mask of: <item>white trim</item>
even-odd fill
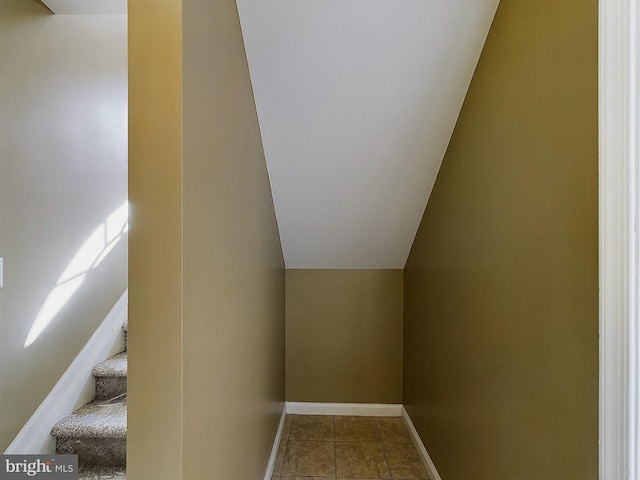
[[[629,469],[631,479],[640,480],[640,329],[638,324],[640,308],[640,236],[639,232],[640,218],[640,134],[638,130],[640,126],[640,9],[635,1],[630,4],[630,48],[629,65],[631,81],[630,98],[630,121],[629,125],[630,139],[630,161],[632,166],[631,187],[632,223],[633,241],[631,246],[632,256],[631,299],[630,320],[630,367],[629,372],[630,414],[629,422],[630,426],[628,452],[630,460]]]
[[[82,15],[87,14],[127,14],[127,0],[102,0],[98,1],[76,0],[40,0],[54,13],[60,15],[78,14]]]
[[[638,274],[639,270],[638,212],[639,186],[638,178],[639,148],[637,129],[639,125],[638,40],[640,22],[635,0],[599,0],[599,63],[600,227],[600,443],[599,448],[600,480],[640,480],[638,419],[640,411],[638,388],[638,356],[640,341],[637,325],[639,306]]]
[[[640,239],[638,229],[640,222],[640,141],[638,129],[640,125],[640,48],[640,13],[636,1],[629,3],[629,22],[628,73],[629,77],[628,102],[629,113],[627,129],[628,133],[629,197],[629,278],[628,349],[628,375],[627,379],[628,413],[627,450],[629,479],[640,480],[640,424],[639,420],[640,414],[639,374],[640,368],[640,331],[638,327],[638,313],[640,309],[640,291],[639,286],[640,262]]]
[[[271,480],[272,478],[276,462],[285,422],[287,412],[286,403],[282,409],[281,417],[278,428],[273,445],[271,454],[268,463],[265,475],[265,480]]]
[[[435,466],[424,445],[406,409],[402,405],[402,418],[403,418],[415,444],[421,456],[427,470],[428,475],[431,480],[441,480],[441,478],[437,471]]]
[[[356,403],[322,403],[300,402],[286,402],[286,413],[291,414],[322,415],[329,415],[370,416],[380,416],[399,417],[402,413],[402,404],[378,404]]]
[[[36,411],[22,429],[4,453],[9,454],[44,454],[55,453],[54,440],[50,433],[53,426],[56,422],[76,409],[94,398],[94,382],[91,372],[94,365],[114,354],[122,350],[124,337],[122,327],[127,317],[128,291],[125,291],[106,317]]]

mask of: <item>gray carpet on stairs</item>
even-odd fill
[[[127,352],[122,352],[100,363],[93,368],[92,373],[95,379],[95,396],[97,400],[107,400],[126,394],[127,388],[127,368],[128,364],[127,357]]]
[[[107,402],[94,401],[77,410],[57,423],[51,432],[56,438],[56,452],[63,454],[78,454],[79,465],[96,465],[125,467],[126,463],[126,449],[127,415],[126,402],[111,404]]]
[[[77,454],[79,463],[79,480],[126,480],[127,397],[127,366],[126,337],[127,323],[122,326],[125,333],[125,351],[97,364],[92,371],[95,381],[95,400],[80,408],[58,422],[50,432],[56,439],[56,452],[62,454]]]
[[[78,480],[126,480],[126,473],[124,468],[104,467],[80,467]]]
[[[127,406],[126,401],[113,404],[106,402],[94,401],[77,410],[70,415],[64,418],[54,426],[52,433],[57,437],[105,438],[126,438],[127,426]]]

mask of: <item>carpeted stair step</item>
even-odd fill
[[[109,400],[126,395],[127,387],[127,352],[122,352],[98,364],[93,368],[92,373],[95,378],[95,398],[100,401]]]
[[[52,430],[52,434],[56,439],[56,454],[77,454],[80,466],[126,466],[127,405],[126,400],[121,402],[108,402],[94,401],[77,410],[57,423]]]
[[[80,466],[78,474],[78,480],[126,480],[126,473],[124,467],[101,467],[99,466],[85,467]]]
[[[122,326],[122,328],[124,332],[124,351],[127,351],[128,324],[128,319],[127,319]]]

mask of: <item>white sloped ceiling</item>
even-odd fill
[[[237,0],[285,261],[287,268],[368,269],[403,268],[497,7],[499,0]],[[126,13],[126,0],[42,0],[53,12],[61,14]]]
[[[285,260],[287,268],[369,269],[403,268],[474,71],[499,0],[237,0]]]

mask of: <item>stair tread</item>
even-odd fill
[[[127,352],[122,352],[107,359],[93,367],[92,374],[96,377],[102,376],[105,377],[127,377],[127,367],[128,363],[127,358]]]
[[[114,467],[101,467],[99,466],[85,467],[80,466],[78,474],[79,474],[78,480],[126,480],[126,473],[124,468]]]
[[[52,429],[52,434],[56,437],[62,437],[103,438],[126,438],[127,428],[127,402],[108,404],[110,403],[106,402],[94,401],[80,408],[71,414],[59,421]]]

